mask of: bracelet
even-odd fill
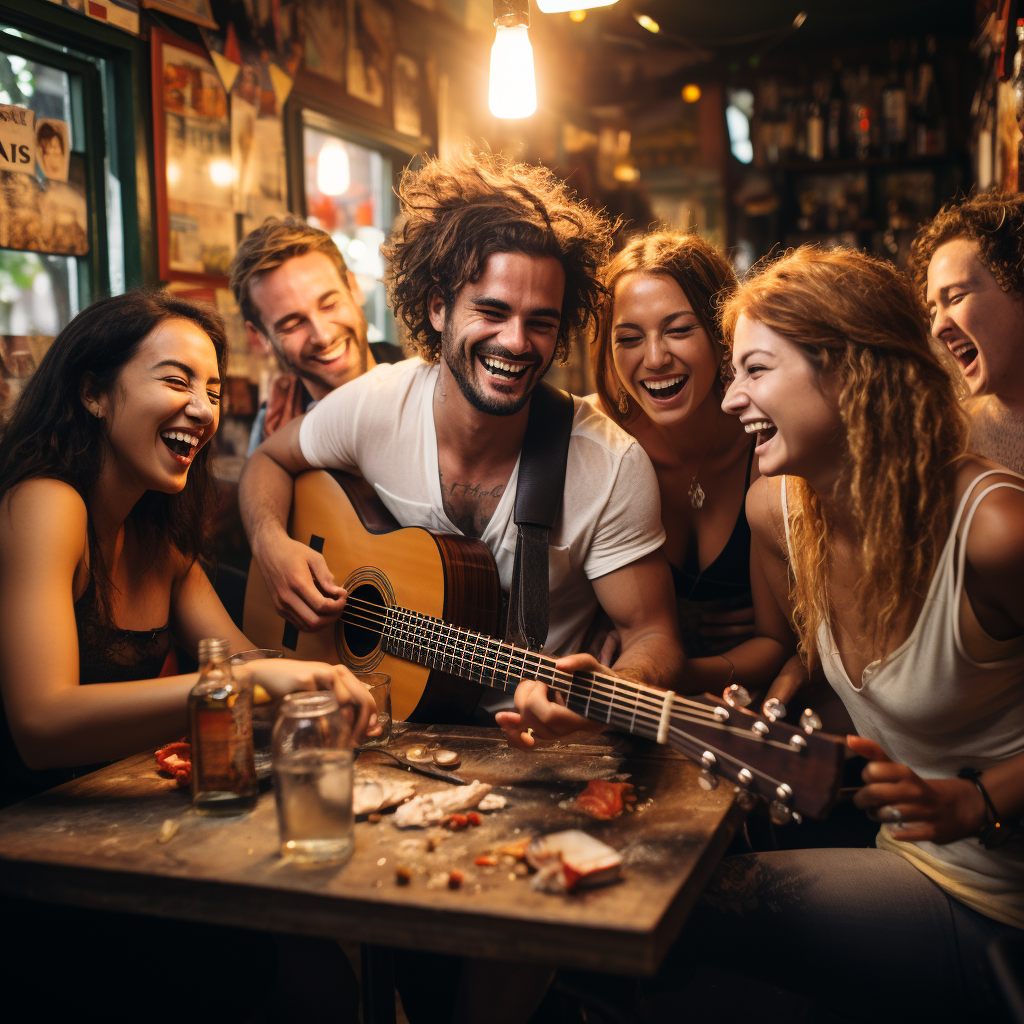
[[[971,767],[965,767],[958,772],[957,777],[971,781],[981,794],[985,807],[987,820],[977,834],[980,843],[987,849],[996,849],[1012,837],[1020,828],[1020,821],[1003,821],[981,779],[981,772]]]

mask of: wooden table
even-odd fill
[[[461,777],[487,781],[508,798],[507,808],[484,816],[482,825],[459,832],[398,830],[387,815],[379,822],[357,821],[353,858],[342,866],[309,869],[280,858],[273,794],[264,791],[253,813],[236,818],[199,817],[192,811],[187,794],[157,774],[151,753],[135,756],[0,812],[0,889],[12,894],[57,903],[336,938],[340,940],[633,975],[653,975],[743,816],[726,781],[713,793],[698,787],[696,766],[665,748],[617,735],[570,737],[528,753],[509,748],[498,730],[461,727],[412,727],[392,744],[398,749],[434,739],[462,753]],[[583,828],[623,853],[623,881],[598,889],[558,896],[536,891],[508,857],[493,867],[476,867],[475,858],[515,839],[576,827]],[[610,822],[597,822],[571,808],[572,799],[591,778],[633,781],[639,800],[637,810]],[[386,765],[379,755],[363,754],[358,769],[369,774],[401,772],[424,793],[448,784]],[[456,868],[466,876],[460,889],[447,889],[443,873]],[[399,864],[412,870],[412,882],[400,887],[395,877]],[[158,841],[167,821],[178,827],[171,839]],[[428,836],[442,836],[433,851],[428,851]]]

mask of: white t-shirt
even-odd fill
[[[634,439],[592,406],[576,397],[562,508],[549,538],[550,625],[545,651],[555,656],[577,652],[598,605],[591,581],[629,564],[662,546],[665,536],[660,517],[660,498],[655,474],[648,457]],[[357,472],[373,485],[378,495],[400,524],[457,534],[462,532],[446,517],[441,494],[432,400],[439,367],[416,358],[390,365],[381,365],[330,393],[303,419],[299,433],[302,455],[312,466]],[[509,591],[518,533],[513,517],[519,461],[481,538],[494,555],[503,589]]]

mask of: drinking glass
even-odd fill
[[[274,706],[267,698],[258,703],[254,695],[252,722],[256,774],[258,779],[264,779],[270,776],[272,769],[271,739],[274,722]],[[283,652],[270,649],[254,649],[234,655],[230,660],[231,666],[240,666],[252,661],[270,658],[284,658]]]
[[[357,678],[366,686],[373,698],[376,706],[377,722],[381,730],[377,735],[368,736],[362,740],[361,747],[381,747],[386,745],[391,738],[392,728],[391,687],[391,677],[384,673],[364,673],[357,674]]]
[[[350,855],[353,845],[353,810],[352,803],[353,757],[351,746],[351,726],[340,710],[336,696],[330,691],[303,691],[289,694],[284,698],[273,732],[273,773],[280,834],[281,854],[301,863],[322,864],[340,862]]]

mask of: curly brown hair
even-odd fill
[[[849,452],[847,480],[863,563],[855,594],[866,639],[875,658],[885,651],[897,617],[910,594],[924,597],[947,536],[955,487],[955,465],[965,452],[968,426],[951,377],[931,347],[922,304],[912,284],[888,262],[851,250],[824,251],[806,246],[790,252],[741,285],[723,307],[723,331],[730,346],[741,313],[797,345],[819,371],[836,373],[840,389],[837,402]],[[834,525],[827,519],[819,496],[803,479],[793,478],[788,489],[789,505],[791,592],[800,648],[809,665],[818,660],[817,634],[820,623],[832,621],[829,577]]]
[[[429,321],[428,300],[436,289],[450,311],[462,286],[479,278],[491,254],[514,252],[557,258],[565,273],[565,285],[555,357],[565,362],[572,331],[585,332],[596,323],[597,311],[605,292],[597,273],[611,249],[612,227],[606,217],[578,201],[567,185],[546,168],[513,161],[497,154],[468,152],[451,159],[433,158],[418,169],[406,168],[397,191],[403,208],[382,251],[388,262],[385,282],[394,314],[405,327],[412,346],[428,363],[440,360],[441,334]]]
[[[250,322],[263,334],[267,333],[250,293],[250,285],[261,276],[291,259],[313,251],[323,253],[334,265],[347,289],[347,268],[344,258],[330,235],[295,216],[290,215],[283,218],[269,217],[257,228],[250,232],[238,247],[229,267],[229,285],[239,306],[243,320]]]
[[[928,223],[922,227],[912,243],[909,268],[919,292],[925,294],[928,267],[938,248],[947,242],[960,238],[970,239],[978,245],[978,257],[991,273],[1003,291],[1014,294],[1019,300],[1024,301],[1024,194],[1005,194],[990,190],[948,204]]]
[[[617,391],[621,383],[614,368],[611,350],[611,327],[615,288],[619,279],[628,273],[663,274],[675,279],[690,303],[695,315],[724,360],[726,353],[720,323],[720,304],[735,290],[737,283],[734,271],[724,256],[707,241],[695,234],[680,234],[668,231],[657,231],[634,239],[604,267],[602,275],[607,294],[601,308],[599,329],[591,348],[591,362],[597,391],[604,411],[621,423],[636,415],[636,411],[624,413],[619,412]]]

